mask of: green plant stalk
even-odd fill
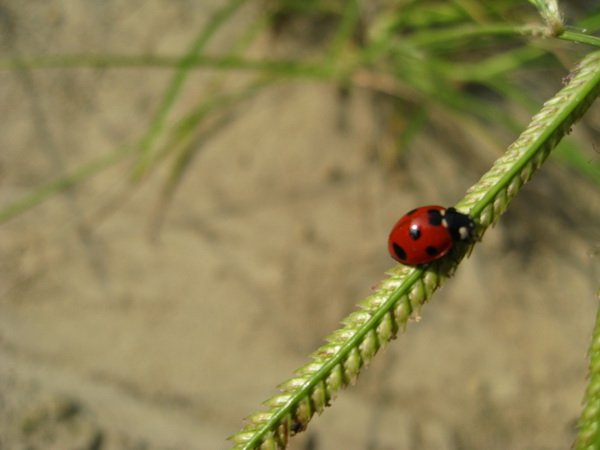
[[[578,422],[578,433],[573,448],[575,450],[594,450],[600,448],[600,307],[597,314],[589,351],[588,385],[586,390],[582,412]]]
[[[325,344],[312,354],[312,361],[296,371],[294,377],[279,386],[280,393],[266,402],[269,410],[251,415],[248,419],[249,423],[238,433],[231,437],[235,450],[286,448],[289,436],[305,429],[315,412],[321,413],[332,401],[340,389],[356,380],[362,367],[370,362],[378,350],[394,337],[421,308],[447,277],[453,273],[462,258],[472,248],[457,246],[448,257],[430,265],[427,269],[398,265],[372,294],[361,302],[358,310],[350,314],[343,322],[344,326],[330,335]],[[600,51],[587,56],[571,74],[569,83],[534,116],[529,126],[504,154],[457,205],[459,209],[470,214],[478,224],[479,236],[500,217],[510,202],[543,162],[550,152],[596,99],[600,90]]]

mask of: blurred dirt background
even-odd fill
[[[226,449],[226,438],[243,426],[242,418],[259,408],[339,323],[394,264],[386,252],[387,231],[402,212],[422,203],[453,204],[498,155],[469,132],[432,125],[398,164],[390,165],[380,118],[382,106],[367,92],[356,91],[342,101],[335,87],[312,82],[297,82],[276,86],[248,102],[204,143],[167,211],[159,233],[152,239],[150,234],[164,175],[160,170],[138,185],[130,183],[130,164],[117,164],[73,189],[0,226],[0,450]],[[354,387],[345,390],[331,407],[289,445],[295,450],[511,449],[565,449],[572,442],[585,384],[587,348],[596,309],[599,283],[600,197],[594,185],[551,160],[443,289],[423,310],[423,317],[379,355]],[[0,206],[143,135],[172,74],[168,69],[66,69],[62,70],[0,71]],[[182,54],[202,24],[222,1],[85,1],[18,2],[0,1],[0,49],[3,56],[56,54]],[[184,111],[207,94],[206,72],[198,71],[189,78],[180,107]],[[588,147],[600,145],[578,127],[573,134]],[[230,22],[211,49],[236,32],[236,21]],[[479,153],[465,155],[459,144],[468,140]],[[587,118],[594,127],[600,123],[597,104]],[[559,79],[550,82],[549,93],[559,88]],[[245,15],[259,14],[261,9],[247,8]],[[265,48],[282,44],[264,39]]]

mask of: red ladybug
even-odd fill
[[[471,217],[456,211],[454,207],[446,208],[434,205],[414,209],[405,214],[394,226],[388,238],[388,249],[391,257],[403,264],[414,266],[426,264],[441,258],[448,253],[456,241],[471,241],[475,231],[475,224]]]

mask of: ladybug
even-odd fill
[[[403,264],[413,266],[424,265],[441,258],[448,253],[456,241],[470,242],[473,238],[475,231],[475,223],[470,216],[460,213],[454,207],[446,208],[435,205],[430,205],[417,208],[410,211],[398,220],[391,231],[388,240],[388,249],[392,258]]]

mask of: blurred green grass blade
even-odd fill
[[[588,157],[583,148],[571,139],[564,139],[552,154],[556,160],[589,179],[593,182],[600,185],[600,160]],[[535,111],[536,103],[534,99],[526,92],[519,88],[509,83],[502,80],[493,80],[492,86],[506,97],[525,108],[530,112]]]
[[[544,49],[530,46],[523,46],[490,56],[473,63],[465,62],[460,64],[450,61],[444,61],[441,63],[446,76],[457,81],[471,81],[486,82],[511,72],[525,68],[530,64],[542,58],[548,54]]]
[[[408,125],[399,136],[397,141],[398,147],[401,150],[411,145],[412,142],[416,139],[427,123],[429,113],[431,112],[428,104],[423,104],[412,114],[407,117],[408,121]]]
[[[337,63],[336,59],[352,40],[354,34],[358,23],[360,10],[359,5],[357,0],[346,0],[341,20],[331,41],[330,47],[328,51],[329,55],[327,59],[333,64]]]
[[[114,164],[124,159],[131,154],[135,148],[134,146],[124,148],[120,149],[105,156],[82,166],[73,172],[43,185],[36,189],[32,192],[0,209],[0,223],[5,222],[25,212],[41,203],[54,195],[64,191],[100,172]]]
[[[598,37],[583,33],[583,32],[571,30],[566,30],[558,36],[561,39],[573,42],[590,45],[595,47],[600,48],[600,38]]]
[[[122,68],[175,69],[182,67],[181,57],[150,55],[88,55],[32,56],[24,58],[14,58],[0,59],[0,70],[33,69],[71,69],[75,68],[88,69],[117,69]],[[189,69],[205,68],[219,70],[226,70],[249,71],[281,76],[327,78],[331,72],[323,64],[281,59],[249,59],[234,55],[222,56],[200,55],[187,61]]]
[[[501,197],[508,199],[515,195],[514,183],[519,181],[518,175],[522,174],[521,182],[527,181],[535,169],[541,165],[550,152],[571,129],[573,125],[587,110],[596,99],[600,91],[600,52],[595,52],[588,55],[572,72],[567,86],[560,91],[558,95],[545,103],[541,111],[534,116],[530,125],[509,148],[506,154],[495,163],[496,168],[488,173],[492,174],[502,172],[502,176],[491,182],[483,177],[475,188],[470,201],[461,206],[475,217],[480,216],[483,222],[494,221],[502,207],[502,202],[497,204],[493,200]]]
[[[181,58],[165,56],[149,55],[128,55],[104,54],[100,55],[86,54],[74,54],[70,55],[43,55],[20,57],[0,58],[0,70],[12,70],[23,68],[30,70],[53,69],[70,69],[77,68],[92,69],[141,68],[165,68],[170,69],[177,67],[181,64]]]
[[[463,41],[471,44],[476,43],[478,38],[495,36],[518,37],[532,35],[536,28],[529,26],[517,26],[504,23],[478,25],[472,24],[462,24],[455,27],[444,28],[437,30],[426,30],[417,32],[407,37],[406,40],[416,46],[423,47],[427,47],[431,49],[455,49]]]
[[[561,162],[567,166],[585,176],[600,186],[600,159],[597,154],[593,157],[585,156],[583,150],[569,140],[564,140],[554,153],[554,156]]]
[[[591,340],[589,351],[588,382],[584,399],[582,412],[578,422],[578,433],[574,444],[572,448],[575,450],[593,450],[600,449],[600,304],[597,312],[593,334]]]
[[[176,161],[170,172],[167,184],[175,184],[183,173],[185,168],[180,161],[189,161],[192,157],[185,156],[181,154],[192,151],[190,147],[193,140],[193,136],[198,133],[199,128],[202,122],[210,116],[221,113],[225,110],[235,106],[241,102],[256,94],[269,85],[273,84],[275,80],[271,78],[261,78],[236,91],[228,92],[210,97],[189,113],[174,126],[169,139],[162,152],[163,157],[171,153],[176,153]]]
[[[600,8],[598,10],[585,17],[581,20],[577,22],[577,26],[581,28],[585,33],[593,32],[597,31],[600,27]],[[566,27],[569,28],[571,27]]]
[[[463,9],[458,7],[454,2],[424,2],[419,0],[410,2],[401,6],[397,7],[393,18],[390,22],[395,29],[408,28],[417,28],[422,29],[431,28],[435,28],[463,22],[467,17]]]
[[[251,83],[247,86],[237,91],[229,92],[211,97],[196,107],[175,125],[173,132],[176,140],[184,137],[198,126],[199,122],[205,118],[207,114],[230,106],[254,94],[260,89],[274,82],[272,78],[264,78]]]
[[[467,89],[458,89],[458,84],[470,81],[468,72],[461,73],[457,75],[449,62],[433,58],[428,58],[427,65],[417,69],[418,61],[411,65],[413,72],[405,71],[396,76],[408,78],[408,83],[416,87],[430,104],[438,104],[449,110],[451,118],[452,113],[469,116],[476,116],[484,119],[490,123],[500,123],[512,129],[521,129],[520,125],[514,119],[510,113],[506,112],[496,104],[492,103],[477,93],[472,93]],[[480,73],[473,73],[473,79],[484,86],[488,84],[483,80],[479,81]],[[487,77],[493,78],[497,76],[495,72],[490,71],[483,74]],[[492,71],[501,70],[509,70],[509,67],[494,67]]]
[[[270,25],[269,17],[265,14],[262,14],[254,20],[250,24],[234,44],[228,53],[228,56],[234,57],[237,55],[241,54],[246,50],[267,30]]]
[[[217,132],[226,122],[225,116],[227,111],[241,102],[258,93],[261,89],[270,84],[270,80],[258,80],[237,92],[222,94],[216,99],[212,98],[202,108],[198,108],[181,121],[172,139],[167,144],[169,156],[173,155],[173,160],[153,214],[151,235],[156,236],[160,230],[165,213],[183,178],[197,154],[205,148],[205,143],[209,136]],[[210,116],[209,124],[204,124]]]
[[[227,4],[213,15],[210,19],[208,23],[199,34],[186,54],[182,59],[164,95],[158,110],[153,119],[147,133],[142,139],[138,152],[139,152],[138,160],[134,172],[134,177],[142,177],[154,163],[154,146],[157,139],[164,130],[167,117],[175,101],[182,89],[190,69],[193,67],[193,61],[204,49],[206,45],[213,36],[219,29],[247,0],[230,0]]]

